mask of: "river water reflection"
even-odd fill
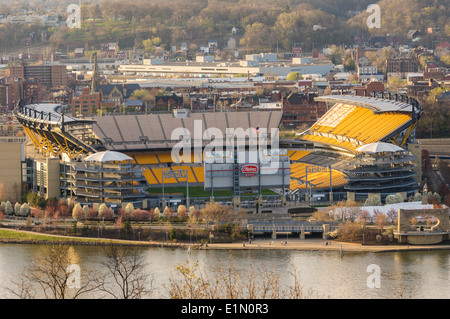
[[[362,298],[450,298],[450,251],[415,251],[380,253],[353,253],[347,252],[341,257],[338,252],[328,251],[250,250],[227,251],[223,250],[193,250],[189,255],[184,249],[148,248],[145,252],[146,261],[149,265],[149,272],[154,276],[155,298],[167,296],[164,288],[176,266],[187,261],[197,262],[206,273],[212,273],[232,260],[233,266],[244,272],[249,270],[254,265],[264,265],[267,269],[276,270],[280,275],[280,281],[285,286],[290,285],[292,280],[290,273],[293,266],[298,271],[304,288],[312,290],[317,298],[357,299]],[[18,278],[23,270],[40,253],[37,245],[0,245],[0,298],[11,298],[5,287],[11,284],[11,280]],[[101,248],[88,246],[74,246],[72,250],[73,263],[81,263],[81,270],[91,267],[98,267],[98,262],[104,260]],[[368,279],[375,274],[368,267],[369,265],[378,265],[380,272],[380,288],[369,288]]]

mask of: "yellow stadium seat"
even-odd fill
[[[335,105],[336,112],[327,114],[330,118],[324,121],[320,120],[318,124],[328,123],[335,126],[314,125],[310,131],[319,133],[323,132],[335,135],[339,135],[351,138],[366,143],[372,143],[378,141],[404,124],[411,119],[410,115],[398,113],[386,113],[376,114],[370,109],[362,107],[356,107],[350,112],[348,112],[352,106],[340,103]],[[354,143],[346,141],[344,142],[332,137],[322,137],[313,133],[305,135],[303,139],[337,146],[353,151],[357,148],[357,143]],[[338,112],[341,110],[344,115],[339,118]]]
[[[160,162],[163,163],[171,163],[173,162],[172,158],[171,153],[158,153],[157,156]]]
[[[289,151],[288,154],[291,161],[297,161],[309,154],[312,152],[308,151],[295,151],[291,153],[293,154],[289,154]]]
[[[150,169],[145,169],[145,172],[144,170],[143,174],[147,181],[150,185],[154,185],[159,184],[159,182],[155,177]]]
[[[137,163],[141,165],[150,164],[157,164],[159,163],[157,158],[155,154],[135,154],[133,155],[136,160]]]
[[[192,167],[193,172],[194,170],[195,176],[200,184],[204,182],[204,168],[202,167]]]

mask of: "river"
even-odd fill
[[[196,262],[207,273],[213,273],[221,265],[227,264],[231,259],[234,267],[245,273],[255,265],[263,265],[268,269],[277,271],[282,285],[286,286],[292,283],[291,270],[295,267],[299,274],[303,287],[314,292],[315,298],[358,299],[389,298],[435,299],[450,298],[450,251],[417,251],[366,253],[347,252],[342,256],[336,251],[259,250],[193,250],[189,255],[185,249],[156,248],[146,248],[144,254],[149,271],[154,278],[155,298],[163,298],[166,292],[165,287],[176,266],[187,261]],[[20,277],[23,270],[39,253],[39,245],[18,245],[0,244],[0,298],[12,298],[5,287],[11,287],[11,281]],[[90,246],[73,246],[72,252],[74,262],[82,264],[81,273],[87,268],[98,266],[98,262],[105,258],[100,247]]]

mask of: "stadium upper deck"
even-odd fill
[[[227,129],[261,130],[265,129],[269,136],[272,129],[278,129],[281,119],[282,111],[250,111],[248,112],[219,112],[191,113],[186,117],[177,118],[172,114],[158,114],[106,116],[92,118],[95,122],[93,126],[93,131],[100,141],[102,145],[111,150],[129,152],[135,151],[162,150],[171,150],[180,140],[179,136],[172,133],[179,129],[191,138],[191,142],[194,143],[194,139],[199,139],[202,146],[209,144],[219,137],[213,137],[211,131],[206,131],[211,128],[217,128],[221,133],[224,140],[227,134]],[[268,140],[270,144],[270,136]]]
[[[317,122],[309,129],[299,135],[304,139],[315,143],[320,146],[323,146],[355,154],[358,147],[379,141],[386,141],[403,147],[413,130],[420,116],[420,109],[416,100],[396,97],[396,99],[389,98],[383,94],[382,98],[376,97],[344,96],[325,96],[316,98],[316,100],[334,104],[321,119]]]

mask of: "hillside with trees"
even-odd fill
[[[370,32],[375,35],[395,34],[406,37],[409,30],[421,30],[423,34],[430,28],[439,28],[447,33],[446,35],[450,37],[449,0],[382,0],[377,3],[380,7],[381,11],[381,28],[376,28],[370,29]],[[349,20],[349,25],[358,28],[362,28],[366,25],[366,21],[370,13],[364,12]]]
[[[279,1],[267,0],[191,0],[187,6],[184,0],[170,0],[162,2],[155,0],[143,0],[138,2],[127,0],[98,0],[84,3],[81,10],[82,22],[82,29],[70,29],[64,26],[57,28],[46,28],[49,35],[48,42],[53,49],[83,47],[92,50],[102,42],[118,41],[121,48],[144,48],[144,40],[158,38],[160,47],[168,49],[185,41],[194,49],[212,38],[218,41],[219,47],[223,47],[230,36],[233,26],[238,30],[236,36],[240,49],[246,52],[285,50],[290,51],[294,43],[299,43],[307,51],[327,45],[353,44],[353,36],[367,33],[368,29],[365,22],[369,14],[365,8],[374,1],[366,0],[286,0]],[[448,0],[380,0],[382,28],[369,30],[374,34],[396,33],[405,36],[410,29],[425,29],[429,27],[441,27],[449,36],[450,26],[448,19]],[[46,9],[61,13],[61,21],[65,21],[68,14],[64,2],[30,0],[25,2],[7,2],[0,4],[0,14],[12,14],[20,8],[22,12],[32,9],[36,13],[44,14]],[[31,32],[41,31],[44,27],[29,24],[18,27],[5,22],[0,28],[0,46],[1,50],[23,44]]]

